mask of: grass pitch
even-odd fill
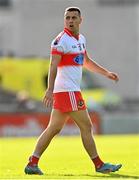
[[[123,165],[122,169],[116,173],[106,174],[100,174],[96,173],[93,165],[82,145],[80,137],[76,136],[77,137],[65,137],[59,136],[55,137],[48,148],[43,155],[40,161],[39,165],[42,170],[45,174],[43,176],[33,175],[25,175],[23,170],[27,162],[28,157],[32,152],[36,142],[36,138],[0,138],[0,179],[109,179],[139,179],[139,135],[108,135],[106,136],[95,136],[97,146],[100,156],[105,162],[118,163],[122,163]]]

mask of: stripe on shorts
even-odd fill
[[[71,102],[72,110],[74,111],[78,110],[77,103],[76,102],[76,98],[74,92],[69,92],[70,102]]]

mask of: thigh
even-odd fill
[[[54,109],[52,109],[52,110],[49,123],[48,126],[48,127],[51,126],[52,127],[53,126],[58,128],[62,128],[68,117],[68,114],[66,113],[64,113],[58,110]]]
[[[70,117],[73,119],[80,129],[83,129],[87,127],[90,128],[92,124],[91,123],[91,119],[87,110],[82,110],[80,111],[74,111],[69,113]]]

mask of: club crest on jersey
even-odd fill
[[[82,50],[81,45],[79,42],[78,47],[80,51]]]
[[[83,64],[84,56],[83,54],[81,54],[77,55],[74,59],[74,63],[75,62],[80,65],[82,65]]]

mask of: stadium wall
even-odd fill
[[[1,113],[0,116],[0,137],[9,136],[17,136],[15,137],[22,136],[37,136],[41,134],[42,132],[47,126],[49,122],[50,114],[44,113]],[[72,134],[76,135],[79,134],[79,130],[75,124],[74,124],[72,119],[68,119],[66,124],[62,130],[60,134],[63,135],[68,135]],[[101,120],[99,114],[95,112],[91,113],[90,112],[90,116],[93,124],[93,130],[94,134],[101,134]]]
[[[50,114],[44,113],[1,113],[0,116],[0,137],[8,137],[15,136],[13,137],[28,136],[39,136],[42,132],[47,126],[49,122]],[[139,132],[139,114],[134,114],[130,113],[128,114],[123,113],[121,114],[117,113],[107,114],[103,115],[102,119],[99,114],[95,112],[91,112],[90,115],[92,121],[93,127],[93,133],[98,135],[101,134],[138,134]],[[60,133],[60,135],[79,135],[79,130],[75,124],[72,119],[68,119],[67,122],[64,127]]]

